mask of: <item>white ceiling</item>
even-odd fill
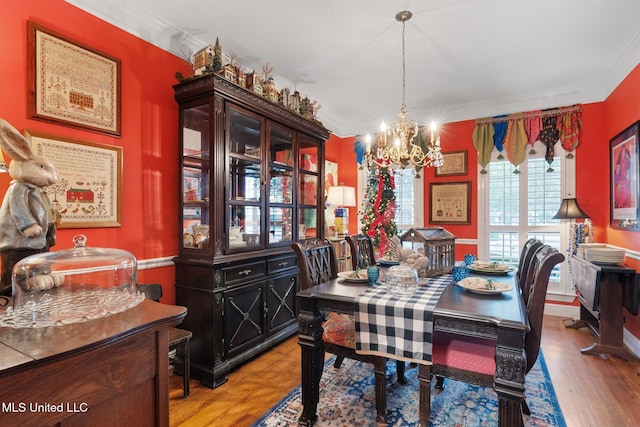
[[[543,0],[527,1],[505,0],[241,0],[66,0],[80,8],[181,57],[186,57],[218,38],[226,55],[231,50],[243,66],[260,71],[265,63],[273,65],[276,86],[295,88],[321,105],[318,117],[336,135],[347,136],[375,131],[382,120],[390,121],[399,111],[402,100],[402,25],[394,17],[401,10],[411,10],[414,16],[406,25],[406,102],[410,117],[426,125],[434,120],[440,123],[603,100],[640,61],[640,0]]]

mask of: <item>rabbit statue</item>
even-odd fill
[[[0,118],[0,148],[12,158],[8,169],[12,180],[0,207],[0,258],[1,264],[0,295],[11,295],[12,290],[11,277],[13,266],[20,260],[29,255],[48,251],[55,243],[56,222],[61,218],[59,212],[52,208],[50,201],[43,188],[56,183],[58,179],[57,171],[51,162],[45,158],[34,154],[28,142],[12,125]]]

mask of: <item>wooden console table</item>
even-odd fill
[[[138,305],[123,312],[99,319],[68,325],[25,329],[0,328],[0,425],[50,425],[65,426],[80,425],[103,426],[129,425],[142,426],[169,426],[168,357],[168,332],[170,327],[180,323],[186,314],[186,308],[144,300]]]
[[[587,327],[596,338],[596,342],[592,345],[581,350],[583,354],[599,355],[605,353],[615,354],[625,359],[634,359],[635,357],[623,344],[624,306],[631,312],[638,310],[636,273],[634,269],[618,265],[597,264],[573,255],[570,259],[571,265],[571,275],[578,291],[578,296],[580,303],[580,319],[568,319],[565,323],[565,327],[578,328]]]

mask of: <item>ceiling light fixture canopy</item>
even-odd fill
[[[421,169],[427,167],[440,167],[445,163],[441,152],[440,143],[440,137],[435,123],[432,122],[428,136],[423,133],[416,122],[409,119],[405,100],[406,92],[405,28],[407,22],[412,16],[411,11],[401,11],[396,14],[395,19],[402,23],[402,104],[396,120],[391,122],[389,127],[383,121],[376,141],[372,143],[371,136],[367,135],[365,140],[366,146],[366,158],[369,168],[374,164],[380,167],[397,167],[402,168],[411,167],[415,169],[415,177],[419,178]]]

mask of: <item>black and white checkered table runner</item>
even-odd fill
[[[358,353],[367,354],[374,354],[401,360],[417,362],[431,362],[432,348],[433,312],[440,297],[445,289],[453,280],[450,274],[429,278],[427,284],[421,285],[413,295],[409,296],[396,295],[388,291],[385,286],[381,284],[371,287],[355,299],[355,307],[356,349]]]

